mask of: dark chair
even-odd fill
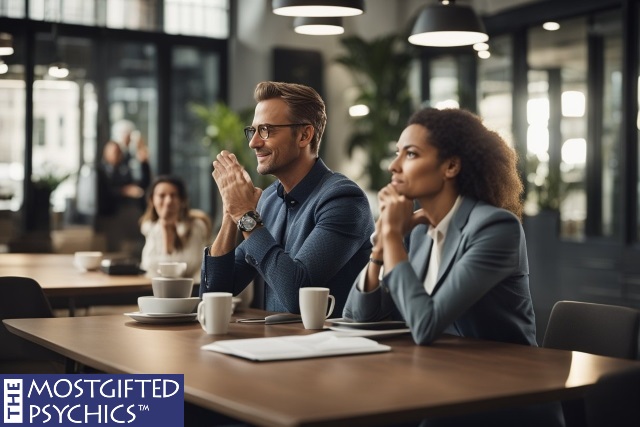
[[[543,341],[543,347],[583,352],[606,356],[630,359],[637,359],[640,327],[640,311],[627,307],[571,301],[559,301],[553,307]],[[567,427],[581,427],[586,426],[585,403],[583,399],[563,401],[563,411]]]
[[[64,357],[17,336],[8,331],[4,324],[0,323],[0,372],[11,373],[64,373]],[[41,318],[54,317],[50,305],[39,284],[31,278],[8,276],[0,277],[0,320],[22,318]]]
[[[640,328],[640,311],[627,307],[571,301],[559,301],[553,307],[543,342],[543,347],[583,352],[606,356],[631,359],[636,359],[638,354],[638,344]]]
[[[607,427],[611,426],[622,427],[635,427],[640,426],[640,368],[632,368],[627,370],[602,376],[595,385],[586,393],[585,400],[587,424],[590,427]]]

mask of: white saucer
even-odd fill
[[[140,323],[159,324],[180,323],[196,321],[197,319],[197,313],[179,314],[181,313],[169,314],[152,314],[137,312],[123,313],[127,316]]]

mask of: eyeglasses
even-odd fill
[[[260,124],[257,128],[250,126],[244,128],[245,138],[246,136],[247,141],[251,141],[256,132],[257,131],[261,139],[265,140],[269,138],[270,132],[272,128],[285,127],[301,126],[305,126],[312,125],[309,123],[299,123],[295,124],[284,124],[280,125],[264,124]]]

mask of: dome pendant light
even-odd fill
[[[272,0],[272,9],[274,14],[286,16],[311,17],[336,17],[355,16],[364,13],[364,0]]]
[[[308,35],[336,35],[345,33],[342,24],[342,17],[296,17],[294,20],[294,30],[296,33]]]
[[[442,0],[442,4],[427,6],[422,9],[413,27],[412,34],[408,39],[410,43],[423,46],[442,47],[464,46],[487,41],[489,37],[486,33],[483,23],[471,7],[454,5],[454,0]]]

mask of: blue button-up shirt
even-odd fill
[[[360,271],[368,261],[371,249],[369,238],[375,228],[369,203],[362,189],[345,176],[329,170],[319,158],[316,163],[302,181],[287,194],[278,180],[265,189],[258,203],[257,209],[264,222],[264,227],[258,228],[232,252],[218,257],[204,256],[203,262],[200,293],[215,291],[226,291],[237,295],[259,274],[265,281],[265,309],[270,311],[299,313],[299,288],[311,286],[329,287],[336,300],[334,313],[342,313],[350,288]]]

